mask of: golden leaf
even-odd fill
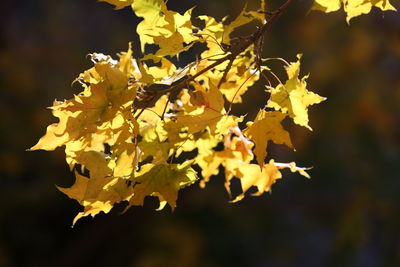
[[[291,148],[293,147],[290,137],[289,133],[285,130],[281,124],[281,121],[287,116],[279,112],[267,112],[263,110],[260,110],[254,122],[252,123],[248,123],[248,128],[244,130],[244,134],[250,138],[255,143],[255,147],[254,152],[256,154],[257,160],[260,166],[264,166],[264,161],[267,154],[266,151],[268,141],[272,141],[276,144],[284,144]]]
[[[143,205],[144,198],[147,196],[158,196],[161,202],[165,200],[173,210],[176,206],[176,202],[178,195],[178,191],[183,187],[193,184],[197,179],[196,173],[190,166],[192,162],[191,161],[181,164],[158,164],[160,165],[148,164],[144,165],[134,179],[135,183],[137,183],[134,187],[134,192],[133,196],[130,200],[130,205]]]
[[[280,83],[275,89],[267,90],[272,94],[266,106],[270,107],[288,114],[293,119],[296,124],[300,125],[312,130],[308,123],[309,122],[308,115],[308,107],[327,99],[305,89],[306,87],[306,79],[308,76],[303,77],[300,81],[298,77],[300,69],[300,61],[301,55],[298,55],[298,61],[293,63],[286,67],[286,71],[288,76],[288,79],[284,85]]]
[[[132,188],[126,182],[126,180],[112,177],[112,170],[108,167],[108,163],[104,154],[94,151],[90,151],[80,154],[78,161],[90,171],[90,178],[85,177],[76,172],[76,180],[73,186],[69,188],[56,187],[61,191],[73,199],[75,199],[84,207],[84,211],[79,213],[74,219],[73,224],[75,224],[78,219],[88,215],[94,216],[100,212],[108,213],[110,211],[114,204],[130,198],[133,192]]]
[[[243,175],[239,177],[240,179],[241,185],[243,193],[236,197],[232,202],[237,202],[244,198],[246,192],[253,186],[257,186],[257,192],[252,195],[260,195],[266,192],[270,191],[271,187],[276,181],[278,179],[282,178],[281,172],[279,170],[274,164],[272,159],[268,164],[264,164],[261,169],[260,166],[255,164],[245,164],[240,167],[240,171]]]

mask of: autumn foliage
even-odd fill
[[[326,100],[307,88],[308,75],[300,74],[301,54],[291,62],[276,57],[264,58],[262,52],[264,35],[268,30],[295,1],[289,0],[276,10],[268,10],[263,0],[258,10],[244,10],[234,19],[227,23],[205,15],[194,17],[191,8],[182,14],[169,10],[164,0],[102,0],[114,5],[116,9],[131,6],[136,16],[144,18],[137,26],[143,58],[137,57],[130,45],[127,51],[119,54],[117,58],[97,53],[90,54],[94,66],[80,74],[74,81],[82,85],[83,91],[69,100],[54,102],[51,109],[58,122],[47,127],[46,133],[31,150],[52,150],[65,145],[66,160],[71,170],[75,172],[76,179],[71,188],[57,188],[80,203],[85,209],[74,218],[74,223],[81,217],[110,211],[116,203],[125,201],[129,203],[126,209],[133,205],[142,205],[146,196],[153,196],[159,199],[161,210],[167,204],[174,210],[180,188],[192,185],[201,177],[200,186],[204,187],[211,177],[219,173],[220,165],[224,169],[226,189],[233,202],[241,200],[250,188],[255,187],[254,195],[260,195],[269,191],[276,180],[282,178],[282,170],[287,169],[307,177],[306,168],[297,167],[295,163],[279,163],[268,157],[267,146],[272,143],[285,145],[294,149],[289,133],[281,123],[285,119],[311,130],[308,115],[308,107]],[[312,9],[328,12],[335,11],[343,7],[347,15],[347,21],[356,16],[368,13],[374,6],[384,10],[394,10],[387,0],[360,1],[356,0],[316,0]],[[270,99],[265,99],[265,106],[254,119],[243,114],[232,114],[232,105],[239,104],[247,90],[267,90]],[[203,43],[206,47],[193,62],[184,66],[179,65],[179,53],[190,50],[195,43]],[[268,65],[272,61],[280,61],[286,72],[286,77],[277,77]],[[259,25],[248,36],[237,36],[234,31],[245,24]],[[242,190],[241,194],[233,196],[229,188],[232,178],[239,178]],[[146,45],[156,45],[157,49],[152,53],[147,52]],[[191,158],[180,157],[183,152],[194,152]],[[255,81],[260,81],[263,87],[254,88]],[[200,167],[201,173],[194,171],[193,165]],[[223,143],[223,149],[214,149]]]

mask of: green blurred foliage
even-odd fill
[[[302,74],[310,73],[309,87],[318,94],[328,97],[327,101],[310,109],[313,133],[288,123],[297,152],[277,146],[269,154],[281,161],[295,161],[304,166],[313,166],[311,181],[290,173],[275,185],[272,194],[257,198],[249,197],[237,204],[229,204],[222,177],[215,177],[204,191],[195,185],[182,191],[176,211],[155,212],[156,204],[149,198],[144,208],[136,207],[120,216],[123,206],[109,214],[81,220],[74,228],[70,228],[72,219],[79,210],[79,205],[58,192],[53,184],[67,186],[73,183],[73,174],[68,171],[62,149],[52,152],[24,152],[44,133],[46,125],[55,122],[46,107],[55,99],[69,98],[80,89],[69,84],[79,73],[91,66],[87,54],[91,52],[101,52],[112,55],[127,49],[128,42],[133,40],[135,49],[139,52],[135,26],[139,22],[129,9],[114,11],[109,5],[92,0],[78,1],[23,0],[2,2],[0,57],[0,108],[2,148],[0,152],[0,266],[400,266],[400,260],[400,193],[400,15],[394,12],[383,13],[375,9],[370,15],[356,18],[347,26],[343,12],[327,14],[315,12],[307,13],[311,1],[299,1],[272,28],[265,39],[264,56],[281,57],[294,62],[297,52],[304,52]],[[169,0],[170,9],[182,11],[196,5],[195,15],[208,14],[218,18],[239,13],[244,3],[238,0],[192,1]],[[263,86],[260,82],[246,96],[244,106],[235,106],[235,111],[253,117],[266,100]],[[272,66],[276,73],[284,77],[281,67],[277,64]],[[278,6],[282,1],[270,1],[270,7]],[[188,53],[183,56],[183,62],[194,56]],[[257,1],[251,0],[249,6],[258,6]],[[392,1],[399,10],[399,1]]]

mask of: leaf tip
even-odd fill
[[[236,203],[242,200],[245,196],[246,195],[242,194],[238,196],[234,199],[229,201],[229,203]]]

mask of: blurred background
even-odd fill
[[[181,191],[175,213],[167,209],[156,213],[156,202],[148,198],[144,207],[134,207],[121,216],[122,205],[106,215],[82,219],[71,229],[72,220],[81,207],[56,189],[54,185],[71,186],[74,179],[65,162],[63,148],[53,152],[26,152],[45,132],[47,125],[56,121],[47,108],[54,99],[68,99],[80,89],[70,84],[78,74],[91,66],[87,53],[98,52],[113,55],[128,48],[128,41],[133,41],[135,49],[139,51],[135,26],[139,21],[128,8],[115,12],[110,5],[92,0],[57,0],[15,1],[7,0],[1,4],[0,67],[0,141],[0,266],[285,266],[400,266],[400,13],[373,10],[371,14],[353,19],[350,26],[346,24],[344,12],[329,14],[308,11],[312,1],[299,0],[272,28],[265,40],[264,56],[282,58],[295,62],[297,52],[303,53],[302,75],[310,74],[308,87],[329,100],[310,108],[310,122],[313,132],[288,123],[297,152],[278,146],[271,147],[269,155],[282,162],[295,161],[301,166],[313,166],[310,180],[289,172],[274,185],[272,193],[257,198],[249,196],[237,204],[231,204],[223,186],[223,177],[215,177],[204,190],[195,185]],[[245,4],[241,0],[168,1],[168,8],[182,12],[196,4],[195,15],[208,14],[220,19],[225,15],[236,16]],[[238,114],[248,113],[251,118],[268,99],[260,82],[245,96],[245,105],[236,107]],[[284,0],[266,1],[271,8],[279,6]],[[285,78],[280,65],[275,65],[275,72]],[[249,7],[258,7],[258,0],[249,0]],[[400,10],[400,2],[393,0],[393,4]],[[194,57],[188,53],[183,58]]]

